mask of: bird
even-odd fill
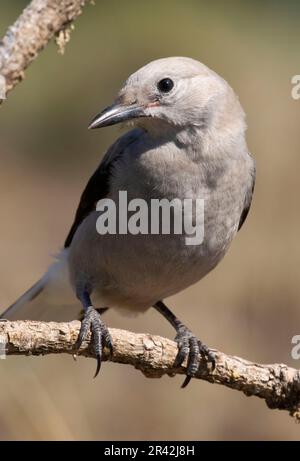
[[[121,87],[113,104],[98,114],[88,126],[92,130],[120,123],[128,129],[111,145],[82,193],[72,226],[62,249],[44,276],[2,314],[2,319],[52,318],[59,312],[69,316],[74,308],[82,312],[81,326],[76,345],[78,350],[90,332],[97,362],[95,377],[99,373],[104,347],[113,355],[114,350],[112,338],[102,317],[107,308],[135,314],[154,308],[175,328],[178,351],[173,367],[179,367],[187,360],[186,375],[182,388],[196,375],[202,356],[215,367],[215,353],[192,333],[193,332],[166,306],[165,299],[200,281],[222,260],[235,236],[245,221],[251,205],[255,181],[255,161],[248,149],[245,136],[246,130],[245,113],[237,96],[227,81],[198,60],[185,57],[169,57],[155,60],[145,65],[131,75]],[[100,213],[96,206],[102,199],[113,201],[118,209],[119,191],[126,191],[129,200],[142,199],[150,206],[153,199],[204,200],[203,238],[200,244],[186,245],[186,233],[99,233],[96,228]]]

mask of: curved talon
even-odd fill
[[[178,351],[177,355],[175,359],[174,366],[176,368],[181,366],[185,359],[187,355],[187,353],[185,349],[180,345],[178,345]]]
[[[175,340],[177,343],[178,347],[178,351],[174,364],[175,367],[180,367],[189,354],[189,346],[188,337],[183,337],[179,332],[176,336]]]
[[[199,341],[199,346],[200,352],[202,356],[206,357],[208,362],[211,363],[211,371],[214,371],[216,366],[216,357],[214,353],[204,344]]]
[[[81,326],[77,341],[76,342],[76,348],[79,349],[82,343],[86,338],[90,330],[92,334],[92,341],[94,349],[97,362],[96,371],[94,377],[95,379],[99,373],[101,367],[102,359],[102,355],[103,347],[107,347],[112,355],[113,349],[112,340],[109,332],[106,326],[102,321],[100,316],[96,309],[90,306],[86,309],[84,317],[81,323]]]
[[[209,348],[195,337],[189,329],[185,328],[180,328],[177,333],[175,340],[178,345],[178,352],[174,363],[174,367],[180,367],[187,357],[187,368],[186,377],[181,387],[181,388],[185,388],[196,374],[199,368],[200,362],[200,355],[207,358],[208,362],[212,363],[212,372],[215,368],[215,356]]]
[[[164,316],[171,324],[175,328],[177,333],[175,339],[178,347],[178,351],[174,363],[174,368],[179,368],[187,358],[187,366],[186,377],[181,387],[184,388],[189,384],[191,378],[195,376],[199,368],[200,362],[200,356],[206,357],[207,361],[212,363],[212,372],[215,368],[215,355],[207,346],[197,339],[189,329],[183,324],[179,320],[162,301],[159,301],[154,304],[154,308]]]
[[[186,387],[187,387],[187,386],[190,382],[192,378],[191,376],[186,376],[185,380],[184,381],[181,386],[182,389]]]
[[[113,354],[113,347],[111,338],[109,335],[109,338],[107,340],[106,345],[105,343],[106,346],[109,350],[111,357]]]
[[[97,355],[99,356],[96,356],[97,364],[95,373],[93,378],[95,379],[99,373],[101,368],[101,356]]]

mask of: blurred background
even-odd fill
[[[225,352],[260,362],[283,362],[298,368],[300,363],[291,359],[291,337],[300,333],[300,248],[299,241],[300,221],[299,202],[300,134],[299,130],[300,102],[291,98],[291,76],[300,73],[299,40],[300,3],[296,1],[222,1],[206,2],[197,0],[105,1],[96,0],[96,4],[87,6],[77,22],[64,56],[60,56],[54,43],[49,45],[27,71],[25,81],[14,90],[0,109],[0,207],[1,211],[0,266],[0,305],[2,310],[34,282],[45,270],[67,234],[82,190],[106,149],[120,133],[119,126],[93,132],[86,131],[92,116],[112,101],[120,85],[129,74],[155,58],[176,55],[189,56],[200,60],[227,79],[238,94],[247,115],[249,148],[256,158],[258,175],[253,205],[246,224],[235,240],[227,257],[206,279],[168,301],[176,313],[206,343]],[[270,411],[262,400],[245,397],[242,393],[194,380],[186,390],[179,389],[183,377],[150,380],[128,366],[105,363],[100,378],[93,380],[95,361],[81,358],[75,363],[69,355],[39,358],[10,357],[0,362],[0,440],[84,440],[253,439],[299,439],[299,428],[286,412]],[[110,326],[174,337],[173,331],[157,313],[152,310],[132,320],[110,312],[105,318]],[[0,0],[0,37],[17,17],[28,2],[19,0]]]

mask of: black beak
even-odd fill
[[[135,103],[129,105],[119,104],[115,104],[105,109],[93,119],[88,128],[92,129],[104,127],[124,122],[129,120],[146,116],[145,112],[143,107]]]

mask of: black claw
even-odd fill
[[[187,358],[187,366],[186,377],[182,386],[183,388],[187,386],[191,379],[191,378],[195,376],[199,368],[200,362],[200,356],[205,357],[208,362],[211,362],[212,366],[212,372],[215,368],[216,359],[213,352],[193,335],[191,331],[183,324],[179,320],[162,301],[159,301],[154,304],[154,308],[164,316],[176,330],[177,332],[175,339],[178,346],[178,351],[174,363],[174,368],[180,367]]]
[[[196,374],[199,368],[200,362],[200,356],[206,357],[208,361],[212,364],[212,372],[215,368],[215,356],[211,350],[204,344],[195,337],[189,329],[181,327],[178,331],[175,340],[178,345],[178,352],[174,363],[174,367],[180,367],[187,357],[187,375],[181,387],[185,388]]]
[[[186,387],[187,387],[187,386],[190,382],[192,378],[192,377],[187,375],[182,385],[181,386],[182,389]]]
[[[106,338],[104,339],[106,339],[105,346],[109,349],[110,353],[111,356],[113,353],[113,347],[112,340],[110,336],[110,335]]]
[[[99,373],[101,368],[101,357],[102,356],[98,355],[96,357],[97,362],[96,371],[93,378],[95,379]]]
[[[183,353],[182,349],[179,349],[176,357],[174,363],[174,367],[177,368],[181,366],[184,361],[186,357],[185,353]]]
[[[200,341],[199,342],[199,349],[202,356],[206,357],[207,361],[211,364],[211,371],[214,371],[216,366],[216,357],[214,353],[204,344]]]
[[[94,378],[98,375],[101,367],[102,359],[102,351],[104,346],[109,348],[111,355],[113,351],[113,347],[111,337],[106,326],[102,321],[100,316],[96,309],[91,306],[86,309],[84,317],[81,324],[81,328],[76,343],[76,348],[79,349],[82,343],[86,338],[90,330],[92,334],[92,341],[97,362],[96,372],[95,373]]]
[[[79,350],[81,346],[84,339],[83,329],[81,325],[81,328],[75,345],[76,350]]]
[[[188,355],[189,350],[188,347],[187,347],[181,343],[178,343],[178,351],[177,355],[175,359],[174,366],[175,368],[180,367]]]

